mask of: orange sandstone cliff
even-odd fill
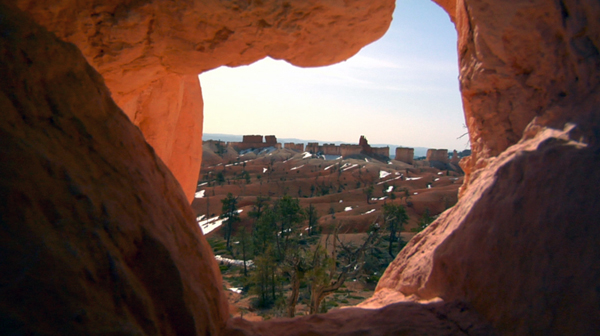
[[[311,317],[251,323],[241,320],[229,320],[218,271],[212,254],[196,224],[188,202],[200,162],[202,101],[195,74],[218,66],[247,64],[269,55],[302,66],[328,65],[345,59],[386,31],[394,7],[391,1],[276,2],[272,1],[104,1],[101,5],[88,1],[18,1],[17,6],[0,1],[0,140],[0,230],[0,275],[0,324],[6,334],[62,334],[277,335],[427,334],[432,335],[540,334],[547,335],[597,334],[600,329],[600,225],[600,206],[596,191],[600,181],[600,110],[600,4],[596,1],[494,1],[438,0],[457,27],[461,92],[474,155],[461,165],[469,177],[458,203],[412,240],[383,275],[374,297],[363,305],[376,310],[354,308]]]

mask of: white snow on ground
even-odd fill
[[[304,152],[303,155],[302,159],[304,159],[312,157],[312,154],[308,152]]]
[[[379,185],[389,182],[396,180],[401,178],[403,176],[399,176],[397,177],[389,180],[378,182],[377,185]]]
[[[242,292],[242,288],[241,287],[239,288],[233,287],[228,289],[231,291],[239,294],[243,293]]]
[[[205,217],[203,215],[197,218],[197,222],[201,229],[205,235],[219,227],[223,224],[223,222],[227,220],[229,218],[224,218],[220,219],[219,216],[213,217],[209,219],[205,220],[200,220]],[[244,210],[241,209],[236,212],[240,213]]]
[[[237,266],[243,266],[244,263],[243,260],[240,260],[225,258],[219,255],[215,255],[215,260],[221,264],[225,264]],[[247,260],[246,262],[246,266],[249,267],[253,266],[254,264],[252,260]]]
[[[202,182],[204,183],[198,184],[198,188],[199,187],[207,184],[209,182]]]
[[[379,178],[382,179],[392,174],[388,172],[382,170],[382,171],[379,172]]]
[[[276,148],[272,146],[268,147],[267,147],[259,151],[257,154],[258,155],[269,153],[269,155],[272,155],[271,151],[272,152],[276,150]]]
[[[201,190],[195,193],[195,198],[203,198],[205,193],[205,190]]]
[[[327,170],[334,166],[335,165],[332,165],[325,167],[324,170]]]
[[[387,198],[387,196],[386,196],[379,198],[379,200],[383,200]]]
[[[342,156],[336,155],[322,155],[321,157],[325,159],[323,160],[337,160],[342,158]]]
[[[371,198],[371,201],[376,201],[379,199],[377,198]]]
[[[303,165],[300,166],[291,168],[290,170],[294,170],[299,169],[305,166]]]
[[[367,158],[363,159],[367,162],[369,162],[369,160]]]
[[[267,172],[268,168],[263,168],[263,174]]]
[[[440,175],[443,175],[443,172],[439,172],[436,174]]]
[[[435,181],[433,182],[438,181],[440,180],[440,178],[437,178],[433,180]]]
[[[373,213],[375,210],[376,212],[376,209],[372,209],[366,212],[361,214],[362,215]]]
[[[414,180],[418,180],[422,178],[423,177],[413,177],[411,178],[406,178],[407,181]]]
[[[400,173],[399,172],[395,172],[395,175],[400,175]]]
[[[419,192],[414,192],[414,195],[417,195],[418,193]]]
[[[352,207],[350,206],[346,207],[345,207],[344,211],[347,211],[345,212],[350,211],[352,210]]]
[[[386,191],[387,193],[391,192],[394,188],[394,186],[389,186],[387,190]]]
[[[358,167],[358,164],[353,164],[352,166],[348,167],[342,169],[342,171],[346,171],[353,168]]]
[[[339,203],[343,203],[343,199],[342,201],[340,198]]]
[[[429,190],[431,188],[431,184],[428,184],[427,187]]]

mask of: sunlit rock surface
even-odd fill
[[[389,26],[394,6],[394,0],[363,1],[359,0],[335,1],[222,1],[176,1],[154,0],[131,1],[111,0],[101,2],[53,0],[46,1],[18,0],[18,6],[33,16],[35,20],[62,39],[76,44],[90,63],[101,73],[115,100],[134,123],[139,126],[147,140],[176,176],[191,203],[201,162],[202,100],[197,80],[188,78],[223,65],[236,66],[249,64],[268,56],[303,67],[329,65],[345,60],[356,53],[365,45],[381,37]]]
[[[221,277],[211,251],[198,226],[184,194],[172,174],[145,141],[142,134],[112,101],[100,75],[90,66],[75,46],[62,42],[18,12],[0,4],[0,182],[0,335],[39,335],[140,334],[196,335],[215,334],[223,327],[228,316],[227,305],[221,289]]]

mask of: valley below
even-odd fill
[[[345,157],[270,147],[237,151],[232,147],[213,141],[205,141],[203,148],[203,163],[192,207],[219,263],[232,314],[252,320],[268,319],[273,317],[292,316],[288,311],[293,274],[282,257],[273,257],[281,266],[273,270],[272,292],[269,299],[261,303],[258,297],[255,258],[262,254],[255,250],[258,218],[257,213],[271,207],[276,210],[283,198],[297,205],[299,217],[294,226],[298,232],[294,236],[303,250],[303,259],[314,258],[316,246],[324,247],[336,266],[327,273],[332,283],[341,274],[339,253],[345,254],[342,247],[357,251],[377,228],[376,235],[355,262],[360,272],[351,272],[339,287],[326,295],[320,305],[319,313],[336,307],[354,306],[372,296],[378,280],[394,257],[415,234],[422,230],[442,212],[456,204],[458,191],[463,181],[462,171],[453,164],[436,164],[434,169],[428,161],[417,160],[410,164],[385,157],[377,157],[361,154]],[[298,283],[299,289],[294,315],[306,315],[310,314],[311,282],[308,275]],[[226,246],[228,224],[227,205],[231,200],[235,200],[235,218],[230,229],[231,247]],[[402,209],[401,222],[395,224],[393,236],[390,227],[390,209]],[[240,241],[242,229],[250,238],[242,250]],[[247,270],[244,276],[243,253],[247,262]],[[273,240],[273,247],[278,237],[283,237],[284,229]],[[314,267],[303,265],[306,270]]]

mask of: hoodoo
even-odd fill
[[[600,2],[591,1],[436,0],[449,14],[458,31],[459,80],[473,154],[461,164],[468,176],[459,201],[405,247],[380,280],[375,296],[366,305],[380,310],[354,309],[309,317],[253,323],[229,319],[217,265],[189,207],[201,162],[202,97],[196,74],[222,65],[239,66],[270,56],[300,66],[319,66],[343,61],[383,34],[391,21],[394,1],[169,1],[159,0],[90,2],[20,0],[0,3],[0,143],[0,254],[0,327],[5,334],[64,334],[273,335],[285,330],[287,334],[340,335],[401,333],[437,335],[460,334],[509,334],[578,335],[597,334],[600,329],[600,225],[600,200],[596,195],[600,179],[600,110]]]

